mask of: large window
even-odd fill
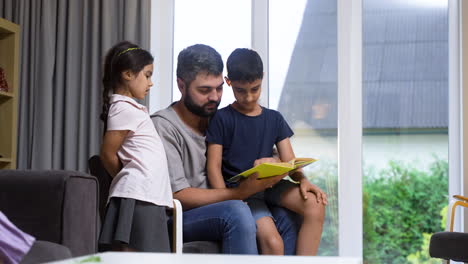
[[[429,259],[427,245],[431,233],[443,230],[442,213],[447,204],[448,186],[448,18],[447,0],[431,1],[407,0],[363,0],[363,9],[363,164],[364,242],[364,258],[370,263],[426,263]]]
[[[174,23],[174,56],[173,101],[180,99],[180,93],[177,88],[175,73],[177,62],[177,56],[182,49],[191,45],[200,43],[208,45],[216,49],[221,55],[225,63],[230,53],[236,48],[251,48],[251,0],[245,0],[175,0]],[[234,99],[232,90],[225,84],[220,108],[233,102]]]
[[[171,90],[171,102],[180,99],[175,76],[178,53],[187,46],[198,43],[208,44],[220,52],[225,62],[232,50],[239,47],[256,48],[266,63],[267,79],[264,83],[262,103],[281,112],[295,132],[292,142],[296,156],[319,158],[317,163],[306,168],[307,176],[328,193],[329,202],[319,255],[361,256],[360,246],[354,247],[353,243],[361,245],[359,228],[363,227],[363,255],[365,263],[428,263],[427,246],[429,234],[443,229],[441,212],[447,204],[448,186],[448,132],[449,120],[459,109],[448,103],[450,78],[452,98],[455,90],[459,89],[456,74],[449,78],[449,51],[451,55],[452,75],[459,56],[457,47],[449,48],[448,0],[362,0],[362,9],[356,12],[350,9],[361,5],[361,0],[161,0],[157,2],[170,4],[174,23],[173,38],[158,40],[172,42],[173,48],[172,61],[161,66],[172,65],[172,87],[160,87]],[[348,116],[343,105],[347,105],[349,111],[360,105],[362,99],[362,126]],[[362,129],[362,161],[360,149],[346,148],[345,140],[357,142],[355,128]],[[350,98],[343,97],[361,88],[361,78],[348,78],[356,67],[360,72],[362,66],[362,97]],[[362,192],[354,189],[361,186],[361,172],[347,173],[343,164],[350,161],[362,166]],[[225,85],[221,108],[234,100],[231,89]],[[451,175],[451,190],[459,192],[457,180],[460,175]],[[460,159],[458,152],[452,148],[450,162]],[[457,134],[451,134],[451,146],[459,144]],[[351,204],[348,199],[362,196],[362,203]],[[361,205],[363,210],[363,218],[350,218],[354,221],[341,222],[361,213]],[[451,118],[451,126],[459,126],[459,118]],[[362,65],[360,53],[356,47],[361,47],[360,33],[362,32]],[[165,100],[159,108],[167,106],[169,99]],[[352,188],[348,186],[351,182],[360,182]],[[348,27],[344,26],[351,21],[359,21]],[[359,231],[345,233],[346,228]]]
[[[311,181],[323,189],[327,194],[329,199],[319,255],[338,255],[338,208],[337,153],[337,25],[336,1],[332,0],[321,1],[311,0],[294,1],[270,0],[269,8],[269,107],[281,112],[295,133],[291,140],[295,154],[299,157],[312,157],[320,159],[314,166],[304,168],[306,174]]]

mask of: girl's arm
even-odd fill
[[[111,131],[106,131],[101,148],[100,153],[100,157],[104,167],[111,176],[115,177],[122,167],[122,165],[118,157],[117,153],[124,141],[129,131],[130,130],[113,130]]]
[[[221,170],[222,162],[222,156],[223,146],[218,144],[208,143],[207,152],[207,167],[208,179],[211,187],[217,189],[222,188],[226,188],[224,180],[222,174]]]

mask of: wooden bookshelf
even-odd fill
[[[20,46],[19,39],[20,30],[19,26],[0,17],[0,67],[4,69],[9,89],[8,92],[0,91],[0,169],[16,169],[17,142],[17,131],[18,109],[19,85],[19,50]]]

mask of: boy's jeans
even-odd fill
[[[224,254],[258,254],[256,239],[256,225],[249,208],[245,203],[239,200],[231,200],[212,204],[192,209],[183,213],[183,234],[184,242],[197,241],[222,241],[222,250]],[[295,248],[297,237],[297,227],[294,221],[294,217],[293,213],[282,208],[272,208],[278,229],[283,238],[285,249],[285,253],[290,255],[295,254]]]
[[[299,215],[289,210],[279,206],[268,206],[275,220],[276,227],[280,234],[283,240],[284,246],[284,255],[296,255],[296,244],[297,240],[298,232],[302,223],[302,217]]]

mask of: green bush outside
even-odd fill
[[[328,163],[321,161],[318,169],[313,172],[307,170],[311,168],[305,168],[305,172],[311,182],[319,186],[322,190],[326,192],[328,200],[328,204],[326,208],[326,213],[322,236],[318,254],[322,256],[338,256],[338,201],[337,168],[336,163]]]
[[[363,173],[363,247],[364,263],[441,263],[429,258],[427,250],[428,241],[430,234],[443,230],[441,211],[448,203],[448,164],[446,160],[436,160],[431,165],[429,171],[422,171],[402,162],[390,161],[388,168],[378,171],[365,169]],[[338,245],[337,186],[337,165],[329,164],[314,173],[308,173],[311,181],[327,192],[329,202],[319,254],[325,256],[338,255]]]

